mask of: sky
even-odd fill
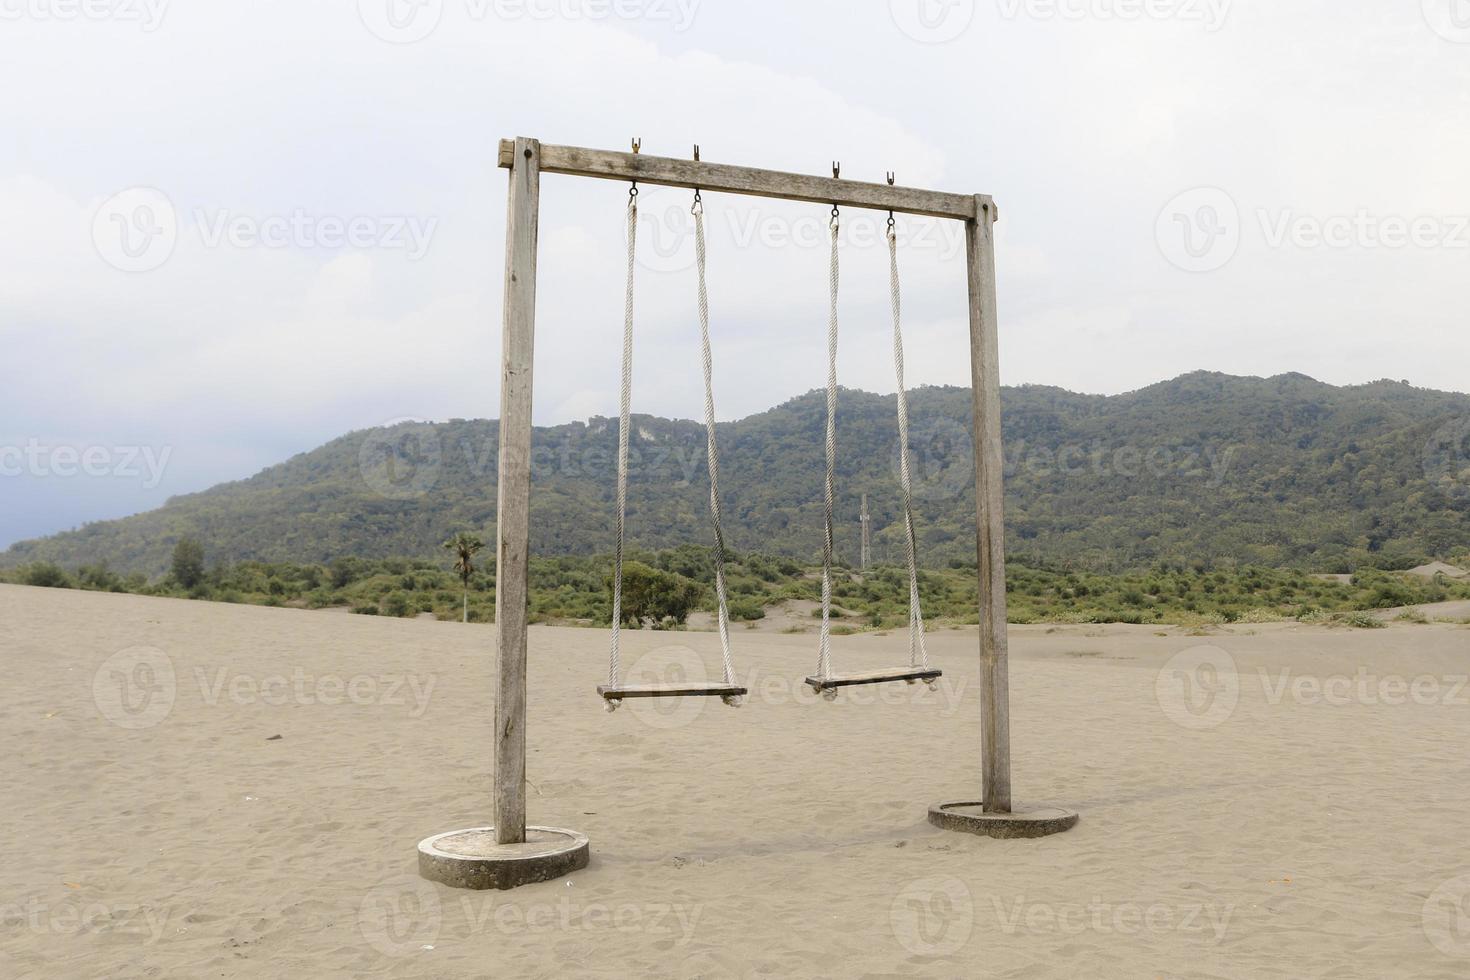
[[[400,420],[497,415],[506,174],[495,165],[498,139],[522,135],[559,143],[687,157],[698,142],[705,160],[825,175],[840,160],[844,177],[995,196],[1002,381],[1117,394],[1197,369],[1263,376],[1296,370],[1338,385],[1389,377],[1436,389],[1470,390],[1464,293],[1470,258],[1470,0],[814,0],[0,0],[0,545],[162,505],[168,497],[243,477],[346,432]],[[824,383],[828,253],[825,206],[706,194],[717,412],[725,420],[758,412]],[[616,413],[625,265],[625,185],[549,174],[542,182],[535,382],[538,425]],[[688,191],[647,187],[640,197],[634,411],[690,419],[703,410]],[[962,228],[944,220],[899,219],[908,383],[968,384]],[[848,209],[842,220],[841,383],[874,391],[894,391],[884,214]]]

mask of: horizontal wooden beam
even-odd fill
[[[896,186],[632,153],[543,144],[540,151],[541,173],[564,174],[730,193],[898,212],[973,222],[979,209],[989,205],[993,220],[994,204],[986,195],[963,195]],[[515,149],[513,140],[500,140],[499,167],[510,168]]]

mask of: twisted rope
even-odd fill
[[[905,383],[896,231],[891,221],[887,231],[890,256],[890,276],[894,358],[897,384],[897,414],[899,445],[899,471],[904,516],[905,546],[909,577],[910,608],[909,629],[911,665],[928,669],[928,657],[925,642],[919,592],[909,450],[908,410]]]
[[[634,276],[637,211],[636,195],[630,193],[627,216],[627,257],[625,307],[621,375],[619,435],[617,467],[616,510],[611,639],[609,663],[609,686],[619,686],[621,677],[620,653],[619,649],[621,618],[623,570],[631,398],[634,308]]]
[[[709,504],[715,542],[714,564],[718,622],[725,683],[734,684],[734,673],[731,651],[725,572],[725,539],[723,534],[718,481],[719,462],[716,437],[707,285],[706,280],[706,244],[703,218],[704,214],[702,203],[697,196],[690,213],[694,215],[699,317],[701,334],[701,352],[705,391],[705,422],[707,441],[707,465],[710,485]]]
[[[822,608],[817,675],[823,679],[831,677],[830,629],[832,588],[835,458],[835,419],[837,404],[837,369],[839,265],[838,246],[839,220],[834,206],[830,227],[830,294],[828,340],[828,373],[826,391],[827,414],[825,440],[824,522],[822,580]]]

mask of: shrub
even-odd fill
[[[25,570],[22,576],[22,582],[28,585],[41,587],[64,588],[71,588],[73,584],[70,578],[62,568],[50,562],[38,562]]]
[[[731,619],[737,621],[756,621],[765,618],[765,611],[762,605],[757,601],[742,599],[738,599],[728,603],[728,611]]]
[[[202,545],[193,538],[185,537],[178,541],[173,551],[171,565],[171,573],[174,580],[186,590],[192,589],[201,583],[205,577],[204,554]]]

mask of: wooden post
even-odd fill
[[[531,475],[532,387],[540,162],[540,143],[534,139],[516,138],[510,169],[505,257],[502,372],[498,459],[496,622],[498,673],[495,738],[495,837],[498,844],[522,843],[526,840],[525,743],[530,479]]]
[[[977,565],[979,584],[983,783],[984,812],[1011,813],[1011,789],[1008,702],[1008,655],[1003,506],[1003,453],[998,362],[998,334],[993,227],[998,213],[989,198],[977,197],[976,219],[967,222],[967,268],[972,375],[973,425],[977,521]]]

